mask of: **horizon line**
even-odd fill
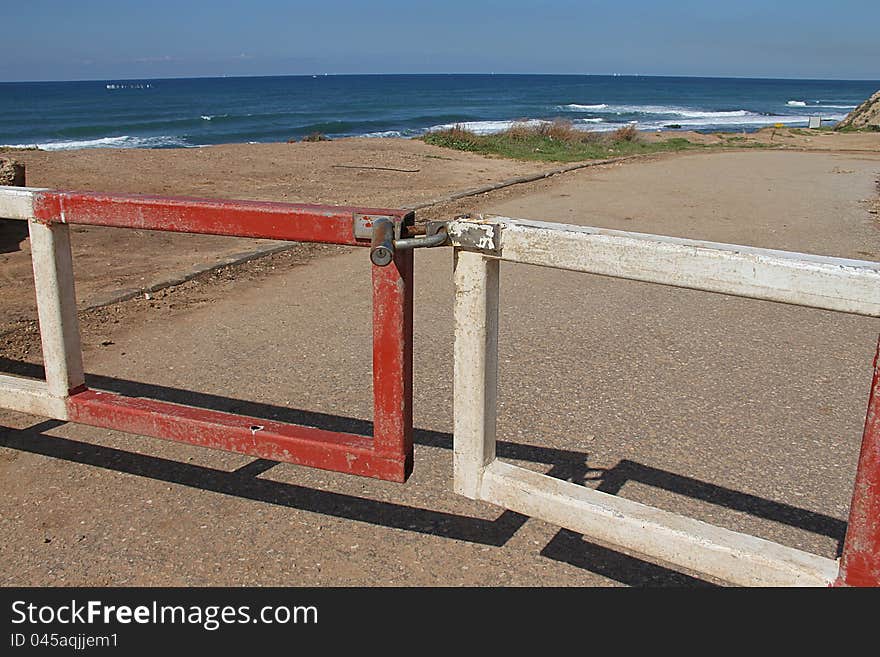
[[[880,82],[880,78],[817,78],[793,76],[789,77],[737,75],[686,75],[664,74],[612,73],[533,73],[459,72],[405,73],[324,73],[315,73],[231,75],[222,74],[208,75],[177,75],[154,77],[113,77],[66,79],[6,80],[0,80],[0,84],[56,83],[126,81],[200,80],[211,79],[239,79],[293,77],[343,77],[418,76],[535,76],[576,77],[617,77],[662,78],[717,79],[742,80],[816,81],[853,82]]]

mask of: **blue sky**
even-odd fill
[[[461,0],[426,3],[400,0],[289,2],[270,0],[195,2],[188,0],[21,0],[4,9],[0,45],[0,81],[335,73],[568,73],[880,79],[880,0],[769,0],[650,2],[646,0],[610,1],[548,0],[544,2]]]

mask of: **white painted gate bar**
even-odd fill
[[[449,222],[448,230],[453,246],[471,248],[475,244],[474,233],[492,232],[496,252],[483,254],[499,256],[504,260],[746,297],[878,317],[880,313],[880,263],[864,261],[597,228],[495,217]]]
[[[64,224],[44,224],[28,221],[36,295],[46,381],[51,396],[65,399],[70,392],[84,384],[83,362],[81,353],[79,325],[76,306],[71,246],[68,226]]]
[[[34,219],[34,208],[33,206],[35,193],[45,191],[45,188],[35,188],[4,186],[0,186],[0,218],[14,220],[24,220],[26,221]]]
[[[63,419],[68,417],[66,399],[70,391],[84,384],[84,379],[78,320],[76,310],[72,258],[68,226],[63,224],[45,225],[34,221],[34,198],[36,193],[47,191],[41,188],[0,187],[0,218],[28,221],[38,315],[46,377],[44,381],[0,374],[0,406],[27,413]]]
[[[565,527],[599,541],[737,585],[794,586],[828,586],[838,577],[838,562],[752,536],[739,533],[501,462],[495,458],[499,287],[499,260],[511,261],[880,317],[880,266],[876,263],[576,226],[493,217],[451,221],[446,227],[455,250],[454,445],[454,483],[456,492]]]

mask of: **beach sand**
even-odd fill
[[[447,248],[417,253],[415,317],[416,470],[403,486],[293,466],[1,411],[0,583],[20,585],[377,585],[697,585],[697,579],[583,540],[571,532],[456,496],[451,491],[451,254]],[[526,266],[502,267],[500,456],[530,468],[833,558],[843,537],[878,330],[877,320]],[[97,387],[267,417],[355,424],[371,417],[369,266],[361,249],[338,249],[290,257],[281,253],[142,298],[81,314],[84,353],[91,383]],[[420,210],[422,219],[471,211],[880,260],[880,222],[872,210],[880,174],[880,135],[822,135],[814,152],[807,141],[780,152],[757,149],[663,155],[590,168]],[[74,153],[23,153],[32,185],[219,196],[398,205],[529,171],[543,167],[461,154],[400,140],[344,141],[308,145],[230,146],[200,151],[94,151]],[[104,251],[90,262],[87,249],[133,247],[91,231],[76,234],[82,298],[102,292],[98,283],[120,251]],[[24,327],[3,337],[0,370],[39,375],[38,334]],[[181,255],[161,264],[134,263],[119,278],[165,274],[192,261]],[[427,176],[332,168],[331,164],[401,165]],[[3,312],[10,304],[4,279]],[[7,263],[25,253],[4,254]]]

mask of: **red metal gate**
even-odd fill
[[[373,437],[331,431],[88,389],[83,382],[75,308],[40,308],[50,402],[63,401],[64,419],[105,428],[248,454],[263,458],[400,482],[405,481],[412,469],[412,251],[396,252],[391,266],[372,266],[374,423]],[[21,204],[33,231],[48,228],[46,240],[49,266],[34,261],[39,306],[73,306],[73,287],[67,225],[82,224],[370,247],[371,222],[380,217],[391,221],[399,237],[413,221],[409,211],[280,203],[28,190],[18,190],[31,201]],[[32,394],[23,383],[18,396]],[[41,289],[50,291],[50,299],[41,299]],[[47,331],[61,336],[52,343]]]

